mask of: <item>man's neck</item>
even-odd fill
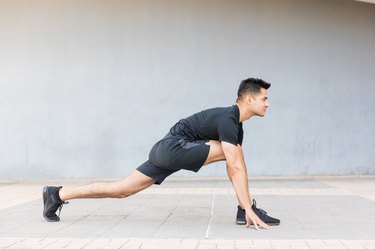
[[[239,116],[239,122],[243,122],[251,118],[254,114],[254,113],[248,110],[245,106],[240,103],[236,103],[237,107],[238,105],[240,116],[239,114],[240,118]]]

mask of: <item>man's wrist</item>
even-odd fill
[[[251,210],[253,209],[249,206],[247,206],[242,209],[246,210]]]
[[[252,210],[252,206],[253,204],[251,200],[250,202],[245,205],[243,205],[243,209],[245,210],[248,209]]]

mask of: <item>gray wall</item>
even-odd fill
[[[345,0],[276,0],[248,1],[191,0],[61,1],[34,0],[28,1],[0,0],[0,178],[57,177],[120,177],[128,174],[146,159],[150,148],[179,119],[205,108],[234,104],[239,81],[248,77],[260,77],[272,83],[269,95],[271,106],[265,118],[255,118],[244,124],[245,136],[244,148],[250,175],[375,174],[374,148],[375,62],[375,5]],[[224,163],[204,167],[199,175],[225,175]],[[181,172],[184,176],[194,174],[189,172]]]

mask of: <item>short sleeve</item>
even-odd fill
[[[217,131],[218,133],[219,140],[222,141],[230,143],[236,146],[239,142],[238,132],[238,128],[236,123],[233,118],[227,117],[228,118],[221,119],[218,123]]]

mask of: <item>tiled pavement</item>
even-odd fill
[[[69,186],[85,184],[94,180],[12,181],[0,181],[0,248],[135,248],[140,249],[155,248],[236,249],[249,248],[292,249],[339,248],[366,249],[375,248],[375,176],[306,178],[256,178],[249,181],[252,196],[256,199],[259,207],[267,210],[269,214],[281,219],[281,225],[267,230],[256,231],[253,227],[249,229],[233,224],[236,210],[236,199],[230,182],[223,178],[170,178],[160,186],[154,186],[128,199],[74,200],[63,208],[60,223],[46,223],[42,217],[42,207],[41,192],[43,185],[50,184]]]

